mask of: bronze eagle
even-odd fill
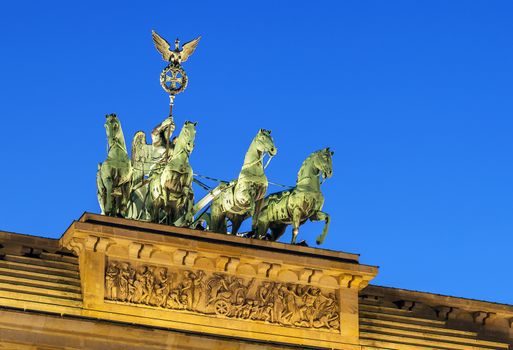
[[[180,43],[178,39],[176,39],[175,44],[175,49],[171,51],[171,45],[155,31],[152,31],[152,35],[153,41],[157,50],[161,53],[164,60],[173,63],[179,63],[184,62],[192,55],[196,48],[202,36],[200,36],[195,39],[184,44],[180,47]]]

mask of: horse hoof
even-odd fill
[[[298,243],[294,243],[295,245],[308,247],[308,245],[306,241],[304,240],[303,240]]]

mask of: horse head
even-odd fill
[[[109,114],[107,115],[106,116],[106,121],[104,125],[107,135],[109,142],[113,141],[124,140],[120,122],[116,115],[117,114]]]
[[[334,153],[329,147],[322,150],[316,152],[314,159],[314,166],[321,172],[324,179],[331,178],[333,173],[332,162],[332,157]]]
[[[256,145],[257,150],[262,153],[267,153],[272,157],[276,155],[277,153],[277,148],[275,147],[273,138],[271,136],[271,132],[270,130],[260,129],[255,138],[254,141]]]
[[[191,154],[194,148],[195,144],[196,128],[197,122],[186,121],[183,126],[178,136],[175,141],[175,150],[183,150],[189,155]],[[177,153],[179,152],[174,152]]]

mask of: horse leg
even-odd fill
[[[296,244],[296,239],[299,232],[299,228],[301,220],[301,209],[299,208],[294,208],[292,218],[293,229],[292,236],[291,244]]]
[[[271,240],[273,241],[277,241],[284,233],[287,227],[287,225],[285,224],[276,224],[270,227],[271,231]]]
[[[119,173],[119,169],[115,167],[112,167],[111,178],[112,176],[111,194],[112,192],[111,198],[112,208],[111,212],[113,213],[111,215],[115,217],[119,217],[120,215],[120,204],[121,202],[119,192],[120,194],[121,189]],[[115,189],[116,191],[115,195],[114,193]]]
[[[252,230],[254,231],[258,222],[258,219],[260,215],[264,201],[263,197],[262,199],[259,200],[255,202],[254,207],[254,211],[252,219]]]
[[[162,199],[160,198],[155,198],[153,204],[153,206],[151,212],[151,221],[155,223],[160,223],[160,215],[161,209],[163,206]]]
[[[257,221],[253,220],[252,224],[253,232],[253,237],[259,239],[263,239],[266,237],[267,231],[269,227],[269,222],[267,219],[267,215],[260,215]]]
[[[120,214],[124,217],[128,216],[127,215],[128,206],[132,184],[131,183],[131,178],[129,181],[122,185],[121,189],[120,208]]]
[[[165,207],[165,216],[166,214],[165,223],[168,225],[173,225],[174,221],[174,212],[173,208],[170,207],[168,203],[168,206]]]
[[[149,221],[153,220],[151,216],[153,211],[153,203],[151,199],[151,195],[149,189],[147,189],[146,192],[142,198],[143,198],[141,204],[140,210],[138,210],[138,215],[137,219],[149,220]],[[144,212],[144,216],[140,216],[143,214]]]
[[[105,215],[105,187],[102,180],[101,168],[101,164],[99,164],[97,174],[97,198],[100,206],[101,212],[101,214]]]
[[[325,221],[325,225],[321,234],[317,237],[316,242],[319,245],[323,243],[328,232],[331,219],[330,218],[329,214],[325,213],[321,211],[317,211],[310,219],[310,221]]]
[[[185,208],[184,218],[185,226],[189,226],[193,223],[194,219],[193,209],[194,207],[194,196],[191,188],[190,194],[187,196],[186,201],[184,208]]]
[[[221,233],[226,233],[225,216],[221,209],[217,203],[213,203],[211,209],[210,231]]]
[[[231,234],[233,235],[237,234],[238,231],[243,221],[243,219],[242,217],[238,215],[234,215],[233,219],[231,220],[232,222],[232,230]]]
[[[155,200],[151,211],[151,215],[150,221],[154,223],[158,223],[158,218],[159,204],[157,200]]]
[[[180,212],[178,205],[179,205],[178,201],[174,201],[172,202],[168,202],[168,209],[166,210],[167,216],[168,214],[167,221],[169,225],[174,225],[174,224],[180,217]]]
[[[204,227],[208,230],[210,230],[211,226],[211,218],[209,213],[205,212],[204,212],[197,218],[196,218],[194,222],[196,223],[196,222],[200,225],[204,225]]]
[[[113,185],[112,178],[108,177],[106,177],[103,182],[103,183],[105,187],[105,208],[104,206],[105,215],[112,216],[116,215],[113,211],[113,207],[112,196]]]
[[[127,217],[131,219],[140,220],[144,220],[141,216],[141,214],[143,206],[140,192],[138,190],[131,193],[128,205]]]

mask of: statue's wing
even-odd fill
[[[131,156],[132,161],[132,165],[134,169],[134,175],[137,180],[139,180],[148,175],[149,169],[150,156],[148,150],[150,146],[146,144],[146,134],[142,131],[138,131],[134,136],[132,143]]]
[[[199,36],[199,37],[182,45],[181,57],[181,61],[184,62],[188,59],[188,57],[192,55],[196,48],[201,38],[201,36]]]
[[[146,157],[145,151],[146,141],[146,134],[142,131],[138,131],[134,136],[133,140],[132,141],[132,145],[131,154],[132,162],[137,162]]]
[[[152,30],[152,35],[153,41],[157,50],[161,53],[163,58],[165,61],[169,61],[171,57],[172,54],[170,50],[170,44],[156,32]]]

